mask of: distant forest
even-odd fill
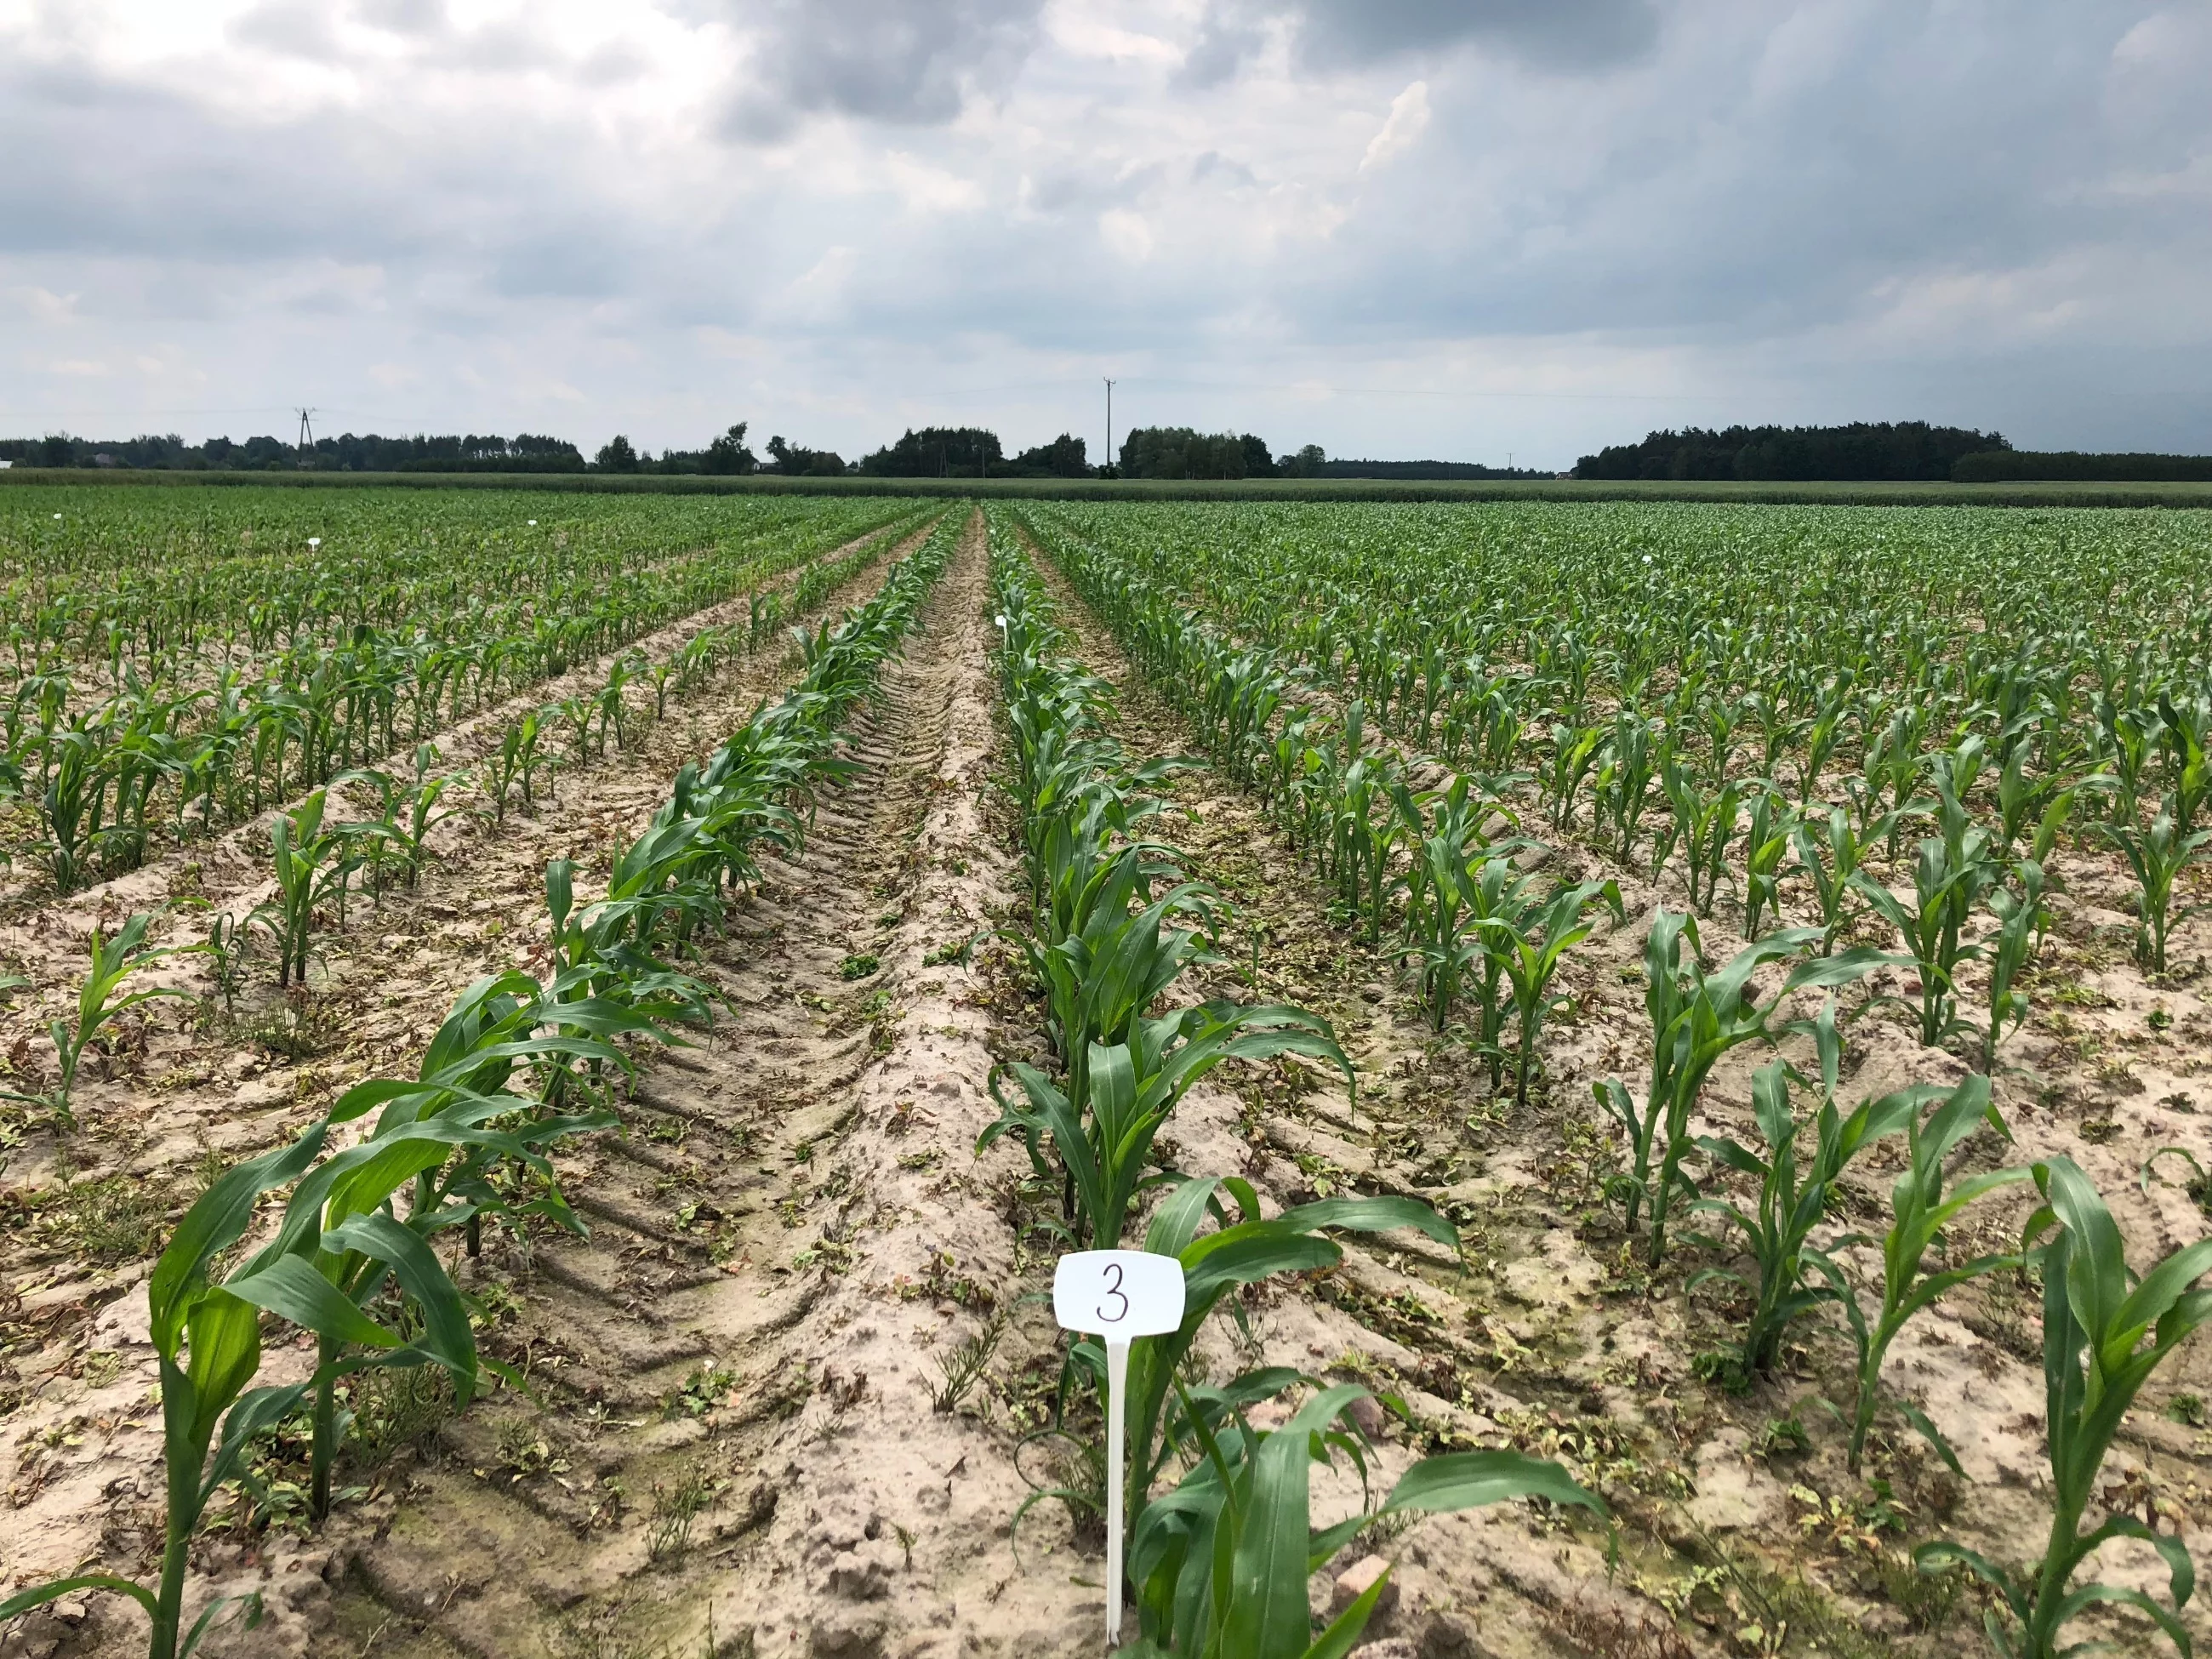
[[[2011,445],[1999,434],[1906,422],[1819,427],[1733,426],[1716,432],[1695,428],[1652,432],[1638,444],[1610,447],[1579,459],[1576,477],[1613,480],[1948,481],[1961,457],[1981,453],[2009,451]]]
[[[568,440],[544,435],[343,435],[317,439],[304,448],[268,435],[189,444],[175,434],[94,441],[64,434],[0,441],[0,465],[56,468],[460,473],[605,472],[608,473],[1012,478],[1504,480],[1549,478],[1548,471],[1438,460],[1330,459],[1317,444],[1275,453],[1258,434],[1156,426],[1130,428],[1111,465],[1093,466],[1084,439],[1070,434],[1010,455],[994,431],[976,427],[916,428],[851,463],[836,453],[772,435],[757,454],[740,421],[696,449],[672,447],[657,455],[618,434],[588,456]],[[1571,477],[1593,480],[1960,483],[2212,481],[2212,456],[2021,452],[1998,433],[1905,422],[1817,427],[1745,427],[1654,431],[1637,444],[1613,446],[1581,459]]]

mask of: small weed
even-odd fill
[[[1787,1418],[1768,1419],[1761,1433],[1758,1449],[1761,1455],[1770,1458],[1778,1455],[1800,1455],[1810,1450],[1810,1439],[1799,1418],[1794,1413]]]
[[[438,1366],[400,1368],[376,1367],[360,1372],[349,1383],[355,1430],[348,1447],[348,1457],[365,1471],[379,1468],[405,1451],[423,1445],[454,1413],[453,1396],[449,1375]]]
[[[924,1170],[930,1167],[939,1160],[940,1154],[936,1148],[899,1155],[897,1164],[900,1169],[911,1171]]]
[[[495,1455],[496,1467],[514,1481],[544,1474],[561,1474],[568,1472],[569,1461],[557,1452],[546,1433],[544,1420],[516,1417],[501,1425],[498,1433]]]
[[[974,950],[984,934],[963,939],[948,940],[931,948],[922,958],[922,964],[927,967],[950,965],[968,966],[972,960]]]
[[[726,1478],[709,1475],[704,1468],[694,1466],[672,1487],[656,1482],[653,1488],[653,1504],[648,1525],[648,1556],[656,1563],[682,1553],[689,1547],[693,1523],[699,1514],[714,1506],[729,1484]]]
[[[67,1187],[53,1200],[43,1229],[54,1243],[76,1259],[104,1266],[115,1266],[154,1255],[167,1224],[170,1194],[166,1186],[121,1173]]]
[[[343,1016],[335,999],[319,997],[301,986],[289,988],[279,1000],[246,1019],[243,1030],[244,1037],[275,1057],[297,1061],[311,1059],[333,1047],[342,1034]]]
[[[672,1419],[682,1415],[699,1419],[725,1402],[739,1381],[739,1373],[712,1361],[699,1365],[664,1402],[664,1416]]]
[[[2161,1006],[2150,1010],[2146,1017],[2146,1023],[2150,1030],[2155,1032],[2162,1033],[2171,1029],[2173,1024],[2172,1015]]]
[[[878,957],[872,953],[847,954],[840,963],[839,971],[842,979],[850,981],[866,978],[878,971],[880,964]]]
[[[2203,1396],[2194,1393],[2182,1393],[2175,1395],[2167,1404],[2165,1413],[2171,1420],[2197,1428],[2205,1428],[2208,1421],[2207,1403]]]
[[[1886,1598],[1900,1610],[1917,1630],[1925,1632],[1938,1632],[1950,1624],[1966,1586],[1966,1574],[1958,1571],[1922,1572],[1907,1553],[1900,1555],[1882,1554],[1876,1561],[1876,1576]]]
[[[1734,1349],[1704,1351],[1694,1357],[1692,1363],[1692,1373],[1702,1381],[1717,1385],[1730,1395],[1741,1395],[1748,1391],[1751,1379],[1745,1369],[1740,1352]]]
[[[1596,1659],[1695,1659],[1695,1651],[1674,1626],[1649,1617],[1633,1624],[1618,1609],[1601,1611],[1571,1603],[1548,1614],[1547,1622],[1570,1650]]]
[[[932,1395],[933,1407],[939,1414],[953,1413],[981,1376],[1006,1328],[1007,1319],[1002,1311],[994,1314],[979,1330],[957,1344],[949,1355],[939,1356],[937,1363],[943,1382]]]

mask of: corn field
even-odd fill
[[[1127,1417],[1123,1653],[1249,1659],[1420,1654],[1907,1656],[2195,1651],[2197,1537],[2212,1507],[2212,514],[1594,502],[1425,506],[20,488],[0,490],[0,1655],[1091,1654],[1102,1647],[1109,1389]],[[1181,1262],[1183,1323],[1110,1358],[1050,1316],[1055,1260],[1116,1247]]]

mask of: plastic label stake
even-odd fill
[[[1123,1571],[1125,1403],[1130,1342],[1134,1337],[1169,1334],[1181,1328],[1186,1290],[1182,1264],[1176,1257],[1140,1251],[1086,1251],[1061,1257],[1057,1266],[1054,1290],[1054,1315],[1062,1328],[1103,1338],[1107,1358],[1107,1640],[1109,1649],[1120,1642]]]

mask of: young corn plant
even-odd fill
[[[531,805],[529,780],[536,764],[536,750],[543,732],[540,713],[533,711],[504,728],[497,751],[488,757],[484,763],[485,784],[493,802],[495,823],[503,823],[510,799],[520,784],[525,806]]]
[[[76,726],[52,732],[40,744],[46,781],[38,799],[45,836],[36,845],[59,894],[68,896],[91,878],[93,860],[103,830],[106,793],[112,780],[103,763],[100,739],[93,733]]]
[[[1960,965],[1983,954],[1981,945],[1966,943],[1962,932],[1982,895],[2001,877],[2002,866],[1988,855],[1987,836],[1979,829],[1970,829],[1960,839],[1941,836],[1923,838],[1919,844],[1912,900],[1903,900],[1863,870],[1853,872],[1850,885],[1900,933],[1919,975],[1920,1038],[1923,1045],[1934,1047],[1960,1027],[1956,979]]]
[[[2041,865],[2024,860],[2013,871],[2021,890],[2001,885],[1991,890],[1987,902],[1998,926],[1984,946],[1990,965],[1989,1021],[1984,1040],[1984,1067],[1994,1073],[1999,1046],[2004,1036],[2023,1025],[2032,1011],[2029,998],[2018,981],[2036,957],[2048,918],[2043,902],[2044,877]]]
[[[2002,769],[1996,788],[1997,821],[1996,852],[2000,858],[2009,859],[2023,836],[2028,840],[2028,857],[2039,863],[2046,860],[2072,814],[2080,789],[2103,786],[2104,780],[2090,780],[2067,787],[2061,773],[2047,772],[2031,775],[2027,770],[2031,744],[2023,741],[2015,745]]]
[[[1838,1261],[1842,1249],[1872,1242],[1855,1233],[1806,1255],[1807,1263],[1826,1281],[1832,1298],[1842,1306],[1857,1349],[1856,1391],[1846,1462],[1852,1474],[1858,1474],[1867,1439],[1881,1402],[1881,1372],[1889,1348],[1907,1322],[1951,1289],[1994,1270],[2019,1265],[2019,1255],[2000,1254],[1944,1263],[1930,1259],[1944,1253],[1947,1233],[1969,1204],[1990,1191],[2029,1178],[2027,1168],[2003,1169],[1970,1176],[1947,1192],[1947,1163],[1954,1150],[1984,1124],[2008,1140],[2008,1132],[1991,1103],[1989,1078],[1974,1073],[1948,1093],[1936,1085],[1918,1085],[1903,1092],[1910,1103],[1904,1127],[1908,1138],[1908,1166],[1893,1185],[1890,1200],[1893,1224],[1881,1242],[1884,1277],[1878,1303],[1868,1304]],[[1956,1461],[1938,1431],[1917,1409],[1900,1401],[1899,1409],[1950,1462]]]
[[[1219,1427],[1176,1385],[1201,1455],[1174,1491],[1148,1504],[1131,1536],[1130,1575],[1136,1587],[1139,1639],[1119,1650],[1124,1659],[1232,1655],[1248,1659],[1342,1659],[1358,1642],[1388,1585],[1387,1571],[1316,1637],[1307,1602],[1306,1580],[1364,1528],[1386,1516],[1462,1510],[1532,1496],[1611,1519],[1603,1501],[1577,1484],[1559,1463],[1508,1451],[1452,1452],[1421,1459],[1401,1477],[1382,1503],[1327,1528],[1316,1528],[1310,1517],[1310,1469],[1343,1452],[1364,1477],[1367,1471],[1365,1439],[1344,1418],[1367,1389],[1345,1383],[1316,1392],[1278,1430],[1256,1431],[1239,1408]]]
[[[2130,822],[2098,824],[2099,831],[2121,850],[2136,879],[2136,955],[2139,963],[2154,973],[2165,973],[2167,942],[2173,927],[2209,906],[2198,904],[2175,910],[2172,902],[2179,879],[2207,844],[2212,844],[2212,827],[2183,834],[2172,811],[2162,808],[2147,830]]]
[[[243,988],[251,937],[245,921],[231,912],[218,912],[211,918],[208,936],[202,948],[209,959],[210,976],[227,1015],[234,1014],[236,994]]]
[[[526,975],[513,973],[481,981],[464,993],[428,1046],[416,1079],[374,1079],[346,1091],[331,1110],[334,1125],[381,1109],[368,1139],[326,1160],[296,1186],[276,1237],[258,1259],[301,1262],[356,1311],[357,1319],[339,1316],[319,1332],[311,1455],[310,1512],[318,1520],[329,1512],[331,1468],[346,1426],[335,1407],[335,1381],[367,1364],[438,1362],[452,1374],[464,1408],[480,1369],[465,1310],[430,1243],[440,1231],[465,1226],[474,1256],[481,1215],[496,1213],[523,1235],[528,1216],[541,1215],[573,1233],[584,1231],[562,1197],[548,1154],[557,1140],[620,1123],[605,1109],[561,1116],[507,1089],[520,1067],[534,1066],[548,1079],[576,1066],[635,1067],[610,1039],[625,1034],[670,1040],[659,1024],[673,1013],[665,1004],[628,1008],[588,996],[563,1001]],[[371,1304],[394,1285],[418,1315],[422,1334],[410,1345],[372,1316]],[[501,1166],[532,1170],[543,1189],[530,1203],[516,1207],[501,1196],[495,1175]],[[410,1199],[403,1219],[393,1200],[404,1190]],[[544,1085],[542,1100],[566,1092]]]
[[[1662,786],[1672,810],[1674,829],[1686,852],[1685,876],[1690,908],[1700,917],[1710,917],[1721,875],[1726,868],[1726,848],[1735,836],[1741,810],[1741,794],[1735,782],[1724,782],[1709,795],[1692,771],[1669,756],[1662,777]]]
[[[1008,1132],[1020,1137],[1040,1177],[1062,1173],[1077,1199],[1070,1242],[1091,1249],[1118,1249],[1131,1206],[1140,1190],[1161,1179],[1144,1176],[1158,1133],[1188,1088],[1224,1060],[1265,1060],[1285,1054],[1331,1060],[1353,1086],[1354,1075],[1327,1021],[1292,1007],[1215,1002],[1133,1023],[1129,1042],[1090,1047],[1084,1101],[1077,1103],[1038,1069],[1019,1061],[993,1071],[988,1085],[1001,1114],[978,1138],[978,1152]],[[1011,1100],[1000,1085],[1002,1071],[1010,1069],[1024,1097]],[[1057,1173],[1043,1154],[1048,1139],[1062,1169]]]
[[[1616,1181],[1631,1231],[1648,1211],[1647,1261],[1655,1268],[1663,1258],[1668,1223],[1677,1196],[1695,1192],[1683,1164],[1696,1146],[1687,1127],[1705,1079],[1723,1055],[1747,1041],[1773,1039],[1770,1022],[1783,1001],[1800,989],[1835,989],[1897,959],[1864,948],[1805,960],[1792,967],[1775,998],[1761,1004],[1751,982],[1759,967],[1796,955],[1821,939],[1820,928],[1786,929],[1747,946],[1717,973],[1708,974],[1698,959],[1699,941],[1694,918],[1657,911],[1645,943],[1646,1007],[1653,1030],[1652,1066],[1645,1101],[1639,1109],[1619,1077],[1593,1085],[1598,1105],[1621,1123],[1631,1148],[1631,1170]]]
[[[279,988],[304,981],[316,906],[334,898],[342,913],[345,887],[362,860],[358,838],[324,826],[326,792],[319,788],[309,795],[296,811],[277,815],[270,830],[277,895],[250,913],[249,922],[267,931],[278,946]]]
[[[1419,997],[1437,1031],[1444,1030],[1474,968],[1488,963],[1486,984],[1492,994],[1484,1002],[1486,1016],[1497,1008],[1498,961],[1486,948],[1482,921],[1515,911],[1525,878],[1507,856],[1524,845],[1517,840],[1486,843],[1466,807],[1468,781],[1462,777],[1437,805],[1433,832],[1419,842],[1405,881],[1404,955],[1418,959]],[[1497,1034],[1486,1018],[1480,1042],[1493,1042]]]
[[[1752,1103],[1765,1149],[1754,1151],[1728,1137],[1700,1137],[1697,1144],[1717,1165],[1748,1176],[1759,1182],[1755,1210],[1729,1199],[1699,1198],[1690,1211],[1716,1213],[1739,1232],[1753,1266],[1750,1275],[1710,1267],[1692,1276],[1690,1286],[1717,1279],[1735,1283],[1751,1294],[1753,1305],[1738,1364],[1743,1380],[1772,1370],[1790,1323],[1830,1296],[1826,1289],[1806,1284],[1812,1231],[1825,1216],[1835,1182],[1851,1159],[1875,1140],[1903,1129],[1920,1103],[1912,1091],[1866,1101],[1845,1115],[1834,1101],[1842,1052],[1832,999],[1813,1026],[1820,1069],[1820,1104],[1809,1121],[1795,1116],[1790,1102],[1790,1082],[1814,1083],[1782,1060],[1773,1060],[1754,1076]],[[1811,1154],[1800,1170],[1796,1145],[1808,1127],[1814,1133]]]
[[[1608,738],[1592,788],[1600,821],[1609,826],[1615,855],[1625,862],[1631,854],[1639,834],[1643,815],[1650,803],[1663,743],[1661,725],[1626,707],[1616,714],[1613,729]]]
[[[1595,930],[1587,913],[1602,901],[1619,923],[1626,915],[1617,882],[1588,882],[1557,891],[1540,905],[1532,903],[1514,914],[1483,915],[1478,921],[1486,955],[1495,962],[1509,988],[1518,1019],[1518,1048],[1515,1096],[1516,1104],[1526,1106],[1531,1068],[1544,1018],[1552,1009],[1570,1000],[1551,987],[1565,954]]]
[[[1745,872],[1745,907],[1742,934],[1747,942],[1758,937],[1762,916],[1770,913],[1776,922],[1780,922],[1779,887],[1784,876],[1783,860],[1789,848],[1798,816],[1772,788],[1754,789],[1747,821],[1743,852]]]
[[[447,1363],[433,1334],[412,1345],[371,1322],[298,1257],[261,1252],[217,1285],[209,1270],[252,1226],[260,1194],[302,1177],[323,1152],[330,1125],[315,1124],[295,1141],[226,1171],[186,1212],[147,1282],[150,1336],[159,1362],[167,1499],[160,1577],[152,1587],[109,1573],[86,1574],[38,1586],[0,1602],[0,1620],[82,1590],[103,1589],[127,1595],[145,1609],[150,1622],[149,1659],[189,1659],[228,1602],[214,1602],[186,1632],[181,1620],[191,1545],[208,1504],[234,1474],[253,1437],[293,1413],[320,1379],[252,1388],[264,1358],[264,1314],[273,1314],[322,1339],[375,1340],[382,1364]],[[332,1240],[373,1250],[386,1247],[385,1231],[370,1216],[342,1222]],[[457,1300],[439,1315],[447,1335],[461,1341],[469,1328]],[[473,1370],[455,1372],[457,1390],[472,1382]],[[245,1598],[249,1623],[258,1615],[258,1597]],[[459,1312],[458,1330],[443,1322]]]
[[[1799,867],[1812,887],[1821,922],[1821,954],[1829,954],[1849,917],[1848,904],[1851,878],[1858,870],[1867,845],[1886,832],[1880,819],[1863,835],[1843,807],[1835,806],[1822,818],[1809,813],[1798,815],[1791,826]]]
[[[154,917],[142,914],[131,916],[111,941],[97,925],[90,937],[90,969],[79,988],[74,1017],[51,1020],[46,1030],[56,1053],[58,1075],[54,1089],[40,1096],[0,1090],[0,1097],[44,1108],[64,1125],[74,1124],[71,1098],[83,1056],[100,1034],[131,1009],[165,997],[196,1001],[192,993],[175,987],[151,987],[123,994],[123,983],[132,975],[165,957],[201,951],[203,945],[150,947],[145,936]]]
[[[1406,1226],[1455,1247],[1457,1231],[1447,1219],[1418,1200],[1386,1197],[1332,1198],[1263,1218],[1257,1194],[1246,1180],[1206,1178],[1176,1182],[1148,1223],[1143,1248],[1181,1261],[1186,1284],[1183,1322],[1176,1331],[1132,1343],[1126,1386],[1133,1574],[1140,1596],[1167,1586],[1155,1571],[1160,1560],[1141,1568],[1136,1540],[1146,1537],[1152,1492],[1179,1461],[1188,1466],[1201,1455],[1200,1431],[1216,1431],[1243,1407],[1273,1397],[1303,1378],[1285,1367],[1259,1368],[1215,1386],[1184,1383],[1190,1350],[1212,1315],[1224,1306],[1241,1318],[1235,1293],[1278,1274],[1324,1271],[1343,1261],[1342,1249],[1326,1235],[1333,1231],[1382,1232]],[[1093,1478],[1082,1486],[1060,1486],[1034,1492],[1024,1503],[1015,1522],[1034,1504],[1051,1498],[1095,1510],[1104,1485],[1099,1449],[1054,1427],[1031,1438],[1069,1440]],[[1071,1367],[1102,1389],[1107,1378],[1104,1352],[1096,1340],[1084,1339],[1071,1351]],[[1178,1525],[1172,1515],[1159,1524],[1172,1529]],[[1174,1538],[1165,1537],[1160,1547],[1172,1552]],[[1157,1501],[1174,1507],[1170,1494]],[[1201,1232],[1210,1218],[1218,1225]]]
[[[2192,835],[2197,817],[2212,794],[2212,696],[2201,696],[2176,699],[2168,690],[2160,691],[2157,707],[2163,728],[2160,738],[2172,787],[2168,798],[2180,836]]]
[[[363,781],[377,793],[379,817],[343,827],[363,848],[369,887],[380,904],[388,871],[409,889],[416,886],[426,859],[428,834],[458,809],[438,810],[438,804],[453,781],[450,776],[431,777],[428,771],[440,757],[434,744],[418,743],[413,757],[413,781],[408,786],[379,769],[362,769],[333,779],[333,787],[349,781]]]
[[[2005,1659],[2059,1659],[2102,1644],[2061,1643],[2063,1628],[2094,1606],[2123,1607],[2144,1614],[2186,1659],[2193,1645],[2179,1616],[2193,1594],[2196,1573],[2185,1541],[2121,1510],[2083,1531],[2105,1457],[2143,1384],[2212,1314],[2212,1291],[2197,1287],[2212,1266],[2212,1238],[2185,1246],[2139,1276],[2129,1267],[2120,1231],[2096,1188],[2070,1160],[2060,1157],[2034,1166],[2034,1178],[2046,1202],[2030,1221],[2023,1243],[2051,1234],[2039,1252],[2044,1282],[2044,1358],[2052,1522],[2044,1558],[2033,1569],[2018,1575],[1948,1540],[1922,1546],[1915,1558],[1923,1572],[1960,1564],[1996,1589],[2001,1605],[1984,1614],[1990,1640]],[[2136,1589],[2094,1582],[2076,1585],[2074,1578],[2105,1544],[2120,1537],[2150,1544],[2167,1566],[2170,1607]]]

